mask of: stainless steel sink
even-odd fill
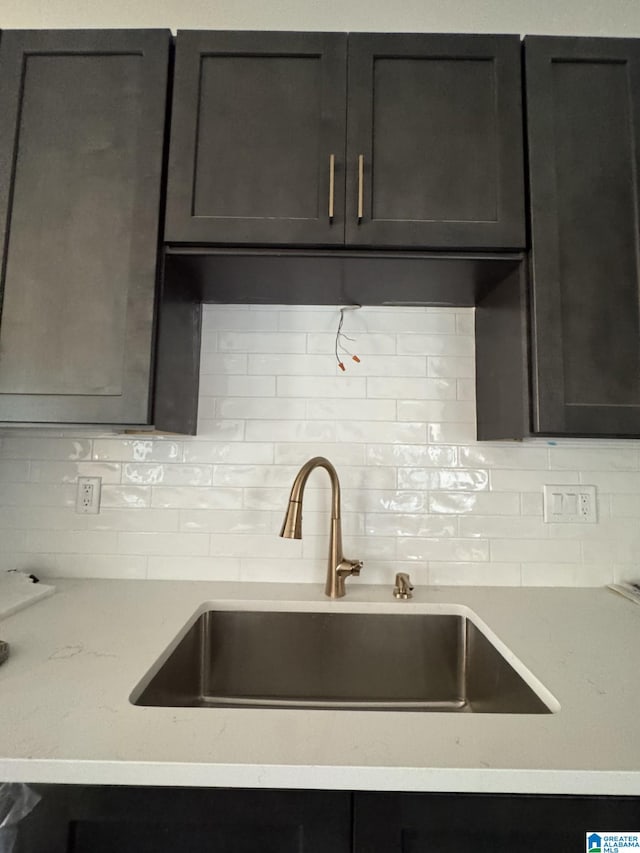
[[[545,714],[557,710],[557,702],[517,660],[512,665],[476,624],[470,611],[453,613],[354,613],[209,610],[200,614],[170,646],[133,691],[132,704],[147,706],[220,708],[227,707],[336,709]]]

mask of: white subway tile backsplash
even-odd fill
[[[14,483],[23,483],[30,479],[30,470],[34,463],[28,461],[16,460],[4,460],[0,459],[0,484],[13,482]],[[1,443],[0,445],[0,453],[1,451]]]
[[[398,557],[403,560],[434,561],[440,562],[449,561],[457,562],[488,561],[489,557],[489,542],[485,540],[454,538],[423,538],[405,537],[398,539]]]
[[[121,481],[122,468],[120,464],[114,463],[92,461],[72,462],[60,462],[33,460],[31,464],[29,478],[30,482],[49,483],[76,483],[79,476],[101,477],[103,484],[112,483],[117,483]]]
[[[488,489],[489,476],[486,470],[455,470],[420,468],[415,468],[398,468],[398,488],[403,489],[413,489],[417,488],[431,490],[444,490],[449,491],[453,490],[476,491]]]
[[[278,332],[274,333],[244,332],[225,332],[218,334],[218,348],[219,352],[264,353],[304,353],[306,349],[306,333],[289,333]]]
[[[26,550],[32,553],[43,553],[58,554],[62,553],[77,554],[117,554],[118,533],[114,531],[76,530],[27,530]]]
[[[399,308],[393,306],[383,308],[367,308],[350,316],[354,324],[349,329],[345,320],[345,331],[350,334],[352,329],[360,323],[368,333],[383,332],[395,332],[400,337],[408,336],[412,333],[418,333],[422,335],[456,335],[456,314],[450,309],[441,309],[435,308],[429,309],[413,307]]]
[[[292,481],[300,466],[313,455],[327,456],[341,476],[344,552],[365,561],[362,576],[350,583],[392,583],[395,571],[409,570],[415,584],[542,585],[601,585],[616,579],[638,579],[640,546],[640,442],[572,440],[477,443],[475,439],[474,318],[473,309],[369,307],[345,313],[346,345],[361,358],[359,365],[343,354],[347,372],[338,370],[334,351],[339,312],[337,306],[208,306],[204,307],[198,436],[182,437],[67,429],[8,429],[0,433],[0,568],[22,568],[52,576],[204,579],[324,583],[331,502],[329,479],[324,471],[313,472],[307,484],[302,542],[278,537]],[[542,520],[542,485],[581,483],[598,488],[598,524],[553,525]],[[74,511],[77,476],[103,477],[101,513],[81,516]]]
[[[411,444],[426,441],[426,425],[422,423],[408,423],[365,421],[336,422],[336,441],[371,443]]]
[[[581,561],[581,550],[579,541],[566,541],[537,539],[517,539],[501,538],[491,540],[491,560],[498,562],[523,562],[569,563],[573,562],[577,563]]]
[[[258,397],[262,398],[275,396],[276,390],[276,378],[272,376],[254,376],[230,374],[231,375],[211,374],[201,376],[199,390],[200,394],[205,397],[235,398],[240,397]]]
[[[459,401],[470,401],[475,402],[476,396],[476,392],[475,379],[468,379],[465,378],[456,380],[456,396]]]
[[[372,489],[363,489],[365,490],[343,491],[343,505],[346,509],[356,512],[414,513],[421,513],[426,511],[427,499],[427,493],[423,491],[403,491]]]
[[[213,466],[213,486],[244,487],[286,487],[291,484],[296,472],[294,468],[287,466],[267,465],[233,465],[222,464]]]
[[[433,356],[427,357],[427,375],[431,377],[442,378],[452,378],[456,379],[471,378],[475,378],[475,359],[471,357]]]
[[[113,578],[137,580],[147,578],[147,560],[146,556],[112,555],[106,555],[102,553],[83,554],[60,553],[49,558],[52,562],[51,567],[42,565],[42,570],[46,569],[46,574],[55,577],[100,578]],[[31,569],[38,572],[37,562]]]
[[[4,506],[25,507],[25,512],[29,512],[32,507],[44,507],[75,506],[76,487],[72,484],[26,483],[6,483],[0,482],[0,507]]]
[[[294,356],[279,354],[248,354],[248,373],[252,375],[265,376],[325,376],[334,374],[336,365],[335,356],[331,352],[331,356],[324,354],[320,355],[298,354]]]
[[[231,558],[191,556],[164,556],[152,555],[148,557],[147,574],[148,579],[164,580],[175,579],[182,580],[231,581],[240,579],[240,560],[236,558]]]
[[[12,434],[4,437],[0,451],[4,459],[21,459],[32,460],[36,459],[80,461],[91,458],[92,443],[90,439],[32,437],[27,435],[19,436]]]
[[[242,420],[226,420],[202,418],[199,412],[197,433],[199,437],[205,438],[219,442],[238,442],[243,441],[245,434],[245,422]]]
[[[353,342],[349,342],[353,347],[352,351],[360,356],[374,355],[379,356],[388,356],[396,353],[396,335],[389,335],[376,332],[375,334],[359,334],[355,337]],[[330,356],[332,366],[336,364],[335,357],[335,330],[331,333],[327,334],[312,333],[307,336],[307,352]],[[337,328],[337,319],[335,324]]]
[[[262,464],[268,465],[274,462],[274,446],[270,443],[254,443],[244,442],[240,444],[236,443],[213,442],[200,440],[191,442],[185,445],[184,458],[186,463],[197,463]]]
[[[427,423],[427,439],[428,443],[465,444],[475,441],[476,432],[475,421],[472,423],[457,423],[453,422],[435,423]]]
[[[399,445],[373,444],[367,446],[366,451],[367,463],[371,465],[408,466],[445,467],[456,465],[457,459],[457,448],[444,446],[433,446],[421,444],[417,445]]]
[[[176,485],[203,486],[212,485],[212,465],[182,465],[155,463],[125,463],[122,467],[122,482],[126,484],[147,485],[161,485],[171,486]]]
[[[125,485],[104,485],[101,491],[101,508],[124,508],[131,509],[147,507],[151,505],[151,486]]]
[[[195,533],[173,532],[169,533],[121,532],[118,537],[118,552],[123,554],[138,555],[159,555],[192,556],[207,555],[209,551],[209,535],[204,533]]]
[[[612,570],[602,566],[598,567],[568,563],[569,564],[532,562],[522,564],[522,586],[552,586],[563,587],[586,586],[602,586],[613,581]]]
[[[366,513],[366,532],[367,536],[446,537],[452,537],[458,534],[458,519],[450,516],[430,516],[422,513],[418,514],[390,513]]]
[[[258,534],[267,534],[274,531],[274,520],[273,513],[268,511],[195,509],[196,510],[179,510],[179,529],[184,532],[231,533],[236,533],[245,535]]]
[[[283,376],[277,378],[277,393],[278,397],[302,399],[318,397],[325,398],[329,397],[351,399],[365,397],[367,388],[366,379],[362,377],[340,374],[319,377]]]
[[[472,492],[459,491],[455,492],[440,492],[436,491],[429,494],[428,503],[428,512],[433,513],[458,514],[458,515],[471,514],[482,516],[520,516],[520,498],[517,493],[480,491]],[[503,518],[501,524],[506,529],[512,521]]]
[[[238,374],[245,374],[249,372],[254,372],[248,370],[248,357],[246,353],[228,353],[206,352],[203,345],[200,366],[201,384],[204,377],[211,375],[217,375],[230,376]]]
[[[306,404],[306,415],[309,420],[376,421],[395,421],[396,415],[396,401],[389,399],[364,399],[360,398],[352,400],[342,398],[338,399],[326,399],[308,400]]]
[[[193,488],[189,487],[176,487],[154,486],[151,491],[150,505],[156,508],[201,509],[233,509],[242,507],[242,489],[237,487],[232,488],[208,487]]]
[[[306,404],[304,400],[292,399],[284,399],[274,396],[265,398],[261,397],[251,398],[233,397],[217,399],[217,416],[223,419],[227,418],[236,419],[241,418],[247,420],[304,420],[306,413]]]
[[[555,469],[568,469],[572,470],[608,472],[638,470],[639,464],[639,451],[636,442],[632,442],[630,447],[611,447],[597,448],[581,446],[555,446],[549,448],[550,468]]]
[[[469,311],[464,311],[456,314],[456,332],[459,336],[463,336],[467,335],[470,336],[474,334],[475,325],[474,320],[475,320],[473,312]]]
[[[259,421],[257,420],[246,422],[246,441],[266,441],[283,442],[287,441],[298,442],[323,443],[335,441],[336,427],[334,421],[322,421],[312,422],[304,420],[280,420],[271,419]],[[310,455],[314,455],[312,447]]]
[[[470,467],[487,466],[493,469],[530,469],[539,470],[548,468],[548,457],[546,448],[505,447],[486,444],[478,444],[471,447],[460,447],[460,465],[464,467]]]
[[[208,332],[219,331],[227,332],[234,331],[245,333],[249,330],[253,332],[274,331],[278,330],[278,315],[271,312],[250,312],[243,306],[218,306],[208,305],[203,313],[206,326]]]
[[[354,443],[331,443],[329,444],[316,444],[313,449],[314,455],[327,457],[336,467],[349,466],[361,466],[365,464],[365,445]],[[309,448],[308,444],[284,443],[275,445],[274,463],[278,465],[289,465],[300,466],[309,459]]]
[[[456,379],[403,378],[386,376],[382,378],[368,377],[367,382],[367,396],[371,398],[379,398],[428,401],[433,400],[454,400],[456,396]]]
[[[509,517],[507,524],[503,516],[474,516],[462,516],[459,521],[461,536],[466,537],[488,538],[495,539],[501,538],[514,539],[545,539],[548,535],[548,527],[541,518],[529,517]],[[574,525],[563,525],[569,527]]]
[[[459,562],[451,561],[445,562],[429,561],[429,583],[435,586],[463,585],[486,586],[519,586],[521,582],[521,568],[519,563],[502,563],[490,564],[479,562]]]
[[[475,437],[475,404],[470,401],[427,399],[418,399],[412,400],[398,399],[397,404],[398,421],[414,421],[418,420],[430,422],[437,421],[445,423],[464,423],[469,424],[470,429]]]
[[[468,337],[448,335],[435,335],[417,334],[407,335],[399,334],[397,341],[397,354],[412,354],[430,356],[438,356],[454,358],[465,358],[472,359],[474,355],[474,337]]]
[[[183,458],[183,447],[182,442],[158,438],[150,439],[96,439],[93,443],[93,459],[120,462],[128,461],[143,462],[181,462]]]
[[[175,509],[151,509],[147,508],[134,510],[126,509],[103,509],[99,514],[73,517],[83,519],[83,525],[89,530],[107,530],[127,532],[162,533],[179,530],[179,511]]]

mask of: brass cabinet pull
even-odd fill
[[[364,155],[362,154],[358,156],[358,223],[362,222],[363,216],[364,190]]]
[[[335,186],[335,154],[331,154],[329,158],[329,204],[328,211],[329,221],[332,222],[334,217],[334,208]]]

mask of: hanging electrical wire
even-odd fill
[[[351,306],[347,306],[340,309],[340,316],[336,333],[335,342],[335,354],[337,363],[340,370],[345,372],[346,368],[339,352],[340,350],[347,355],[356,363],[360,363],[360,359],[357,355],[352,353],[344,344],[345,340],[355,344],[355,339],[349,336],[342,331],[344,320],[344,312],[348,310],[356,310],[362,307],[358,304]]]

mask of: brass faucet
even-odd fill
[[[359,575],[363,561],[345,559],[342,548],[340,505],[340,487],[337,473],[331,462],[323,457],[314,457],[304,464],[296,476],[291,491],[287,509],[280,534],[283,538],[302,539],[302,505],[305,486],[310,473],[317,467],[322,467],[329,473],[332,489],[332,505],[327,574],[325,593],[329,598],[339,598],[345,596],[345,577],[352,575]]]

